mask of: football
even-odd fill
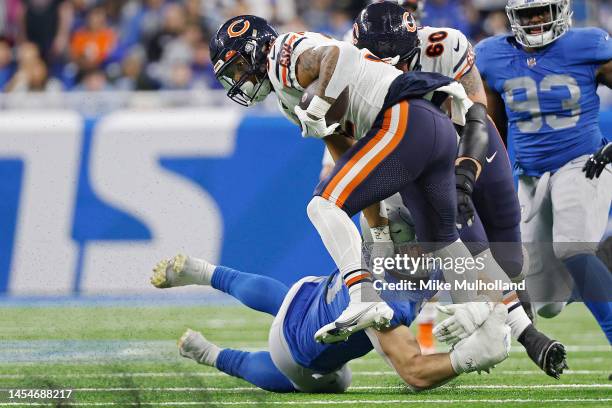
[[[327,125],[340,122],[347,110],[349,101],[349,90],[347,86],[331,106],[326,115],[326,121]],[[315,94],[315,90],[318,89],[318,79],[314,81],[305,89],[299,104],[300,108],[306,110]]]

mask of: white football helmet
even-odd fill
[[[572,13],[569,0],[508,0],[506,11],[513,32],[517,42],[524,46],[536,48],[544,46],[551,43],[566,33],[571,26]],[[544,13],[548,11],[551,20],[536,24],[529,24],[529,12],[536,12],[536,9],[540,9]]]

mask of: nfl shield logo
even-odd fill
[[[527,63],[529,68],[531,68],[535,66],[537,62],[535,57],[531,57],[527,59]]]

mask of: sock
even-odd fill
[[[179,349],[180,354],[185,357],[192,359],[198,363],[214,367],[219,354],[222,349],[213,343],[207,340],[201,333],[193,331],[189,328],[178,343],[182,343]]]
[[[524,347],[532,361],[542,368],[542,353],[546,350],[545,346],[551,341],[547,336],[540,332],[530,323],[516,340]]]
[[[220,353],[216,361],[216,368],[234,377],[241,378],[258,387],[265,390],[275,392],[291,392],[296,391],[295,388],[288,378],[284,376],[272,362],[269,352],[248,352],[230,349],[223,349]]]
[[[531,321],[525,312],[518,298],[516,291],[504,291],[503,298],[503,302],[507,309],[508,313],[506,324],[510,326],[511,330],[512,339],[518,339],[519,337],[532,322]]]
[[[200,285],[210,285],[211,283],[213,273],[216,267],[217,266],[202,259],[191,257],[187,257],[185,264],[185,275],[188,276],[193,283]]]
[[[416,319],[418,323],[417,341],[421,347],[432,349],[434,348],[433,326],[434,326],[437,310],[433,302],[427,302],[423,306]]]
[[[362,284],[372,281],[370,272],[362,268],[361,251],[361,237],[355,225],[347,214],[333,203],[319,196],[314,196],[307,208],[308,216],[320,235],[324,245],[336,264],[345,283],[349,289],[350,302],[362,302]]]
[[[463,303],[472,301],[476,301],[477,295],[477,290],[459,289],[451,289],[457,287],[455,282],[461,282],[466,281],[471,284],[476,281],[476,271],[473,269],[467,269],[462,273],[457,272],[453,266],[456,262],[446,262],[447,259],[460,260],[466,265],[468,259],[473,257],[461,240],[459,239],[443,248],[437,250],[433,252],[433,256],[442,260],[442,270],[445,281],[451,284],[450,296],[454,304]]]
[[[372,279],[370,274],[367,270],[360,269],[346,273],[343,277],[344,282],[348,289],[351,301],[363,302],[364,292],[364,284],[372,285]]]
[[[425,348],[430,349],[434,347],[433,330],[433,321],[428,323],[419,323],[418,328],[417,341],[421,347]]]
[[[609,343],[612,344],[612,302],[608,301],[612,292],[612,275],[603,262],[593,254],[580,254],[571,257],[564,260],[564,263],[572,277],[574,281],[579,294],[585,304],[597,321],[607,338]]]
[[[223,266],[216,266],[210,283],[212,287],[232,296],[243,304],[251,309],[270,314],[275,317],[288,291],[288,287],[282,283],[270,277],[242,272]]]

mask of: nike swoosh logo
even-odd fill
[[[342,322],[340,322],[336,321],[335,326],[336,324],[336,328],[340,329],[349,327],[354,325],[370,310],[376,306],[375,304],[372,304],[349,320]]]
[[[460,48],[460,40],[458,40],[457,45],[454,49],[455,52],[458,52]]]
[[[493,161],[497,154],[497,150],[491,157],[486,157],[486,161],[489,163],[491,163]]]

